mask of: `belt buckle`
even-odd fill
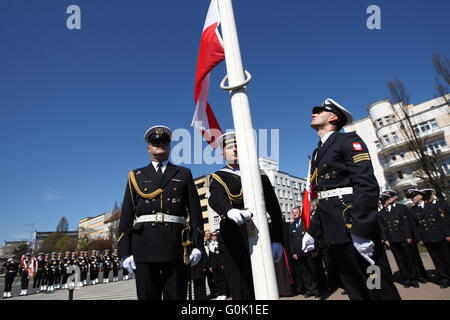
[[[158,212],[157,214],[156,212],[156,217],[155,222],[158,223],[164,223],[164,213],[160,212]]]

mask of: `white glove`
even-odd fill
[[[129,255],[123,262],[123,268],[125,268],[129,273],[133,278],[135,274],[134,270],[136,269],[136,265],[135,264],[133,255]]]
[[[370,239],[368,239],[355,235],[351,235],[353,242],[353,244],[356,249],[366,261],[368,261],[372,266],[376,263],[370,258],[373,254],[375,245]]]
[[[252,217],[253,215],[247,209],[241,210],[233,208],[234,209],[230,209],[227,213],[228,218],[229,218],[235,222],[239,225],[242,225],[245,221],[249,221]]]
[[[202,256],[202,254],[200,250],[196,248],[194,248],[191,253],[189,257],[189,261],[188,263],[192,265],[190,266],[195,266],[200,260]]]
[[[302,240],[302,251],[307,252],[314,250],[315,246],[315,242],[314,238],[310,236],[306,231],[305,233]]]
[[[277,242],[273,242],[275,243],[272,243],[272,253],[274,262],[277,263],[281,258],[283,253],[283,249],[281,243]]]

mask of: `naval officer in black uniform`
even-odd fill
[[[160,300],[163,294],[164,300],[185,300],[187,296],[187,263],[194,265],[200,260],[202,247],[203,221],[199,198],[190,169],[171,164],[168,160],[170,152],[170,144],[172,131],[167,127],[159,125],[149,128],[144,136],[151,159],[149,166],[130,171],[124,197],[118,231],[118,246],[120,254],[124,261],[123,265],[133,272],[129,266],[135,266],[137,294],[139,300]],[[189,215],[190,230],[194,247],[189,255],[182,245],[182,234],[186,226],[186,219]]]
[[[387,190],[380,194],[380,201],[383,207],[378,214],[378,221],[380,225],[381,235],[382,242],[391,249],[398,266],[403,282],[405,288],[412,286],[418,289],[419,285],[416,277],[412,252],[412,248],[413,238],[408,216],[409,216],[408,209],[405,205],[399,204],[397,203],[398,195],[394,190]]]
[[[450,256],[448,248],[450,240],[450,230],[449,217],[434,204],[424,201],[425,192],[417,189],[409,189],[406,196],[410,198],[414,205],[410,209],[412,221],[412,230],[415,234],[415,238],[419,240],[419,244],[426,247],[430,255],[439,277],[440,288],[446,288],[450,286]]]
[[[220,239],[219,248],[222,248],[223,261],[225,277],[233,300],[247,300],[255,298],[254,292],[251,261],[250,257],[247,231],[245,222],[251,220],[252,214],[244,207],[244,203],[237,151],[236,136],[234,132],[229,132],[219,137],[217,141],[222,150],[222,154],[226,162],[226,166],[212,175],[210,189],[209,206],[221,216],[220,227]],[[274,260],[278,261],[282,254],[282,216],[278,200],[268,177],[263,173],[261,177],[266,208],[271,218],[271,230],[272,252]]]
[[[322,105],[313,108],[312,113],[311,127],[316,130],[320,139],[318,147],[314,152],[311,167],[312,174],[310,180],[314,188],[318,193],[318,203],[309,228],[303,238],[302,248],[306,251],[314,250],[315,240],[323,236],[326,243],[330,245],[329,250],[338,270],[343,285],[350,299],[401,299],[393,283],[388,260],[379,236],[379,230],[377,219],[379,188],[373,169],[367,147],[363,141],[355,132],[345,133],[338,133],[341,128],[352,121],[352,116],[347,110],[332,99],[326,99]],[[380,289],[369,289],[367,283],[367,266],[376,264],[380,269],[381,284]]]

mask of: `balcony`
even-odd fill
[[[413,155],[410,155],[410,156],[403,158],[399,160],[391,161],[388,162],[383,164],[380,162],[381,165],[384,170],[398,169],[402,167],[410,165],[418,161]],[[437,154],[439,158],[445,156],[450,153],[450,148],[449,146],[445,146],[435,151],[437,152],[435,153]],[[432,156],[432,151],[425,152],[428,156]],[[397,155],[397,157],[401,157],[399,156]]]
[[[396,148],[403,145],[407,143],[407,139],[400,139],[392,143],[390,143],[386,145],[383,143],[381,147],[382,148],[377,149],[379,154],[384,154],[395,149]],[[436,128],[433,128],[424,132],[420,132],[418,136],[422,138],[425,137],[429,138],[427,140],[434,138],[440,135],[440,134],[444,134],[444,128],[438,128],[440,127]],[[378,140],[382,141],[382,138]]]

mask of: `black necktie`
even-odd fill
[[[162,167],[163,165],[160,161],[157,165],[157,169],[156,173],[159,180],[161,180],[162,174],[163,174],[162,171]]]
[[[322,141],[320,140],[319,140],[318,144],[318,148],[319,150],[322,145]]]

